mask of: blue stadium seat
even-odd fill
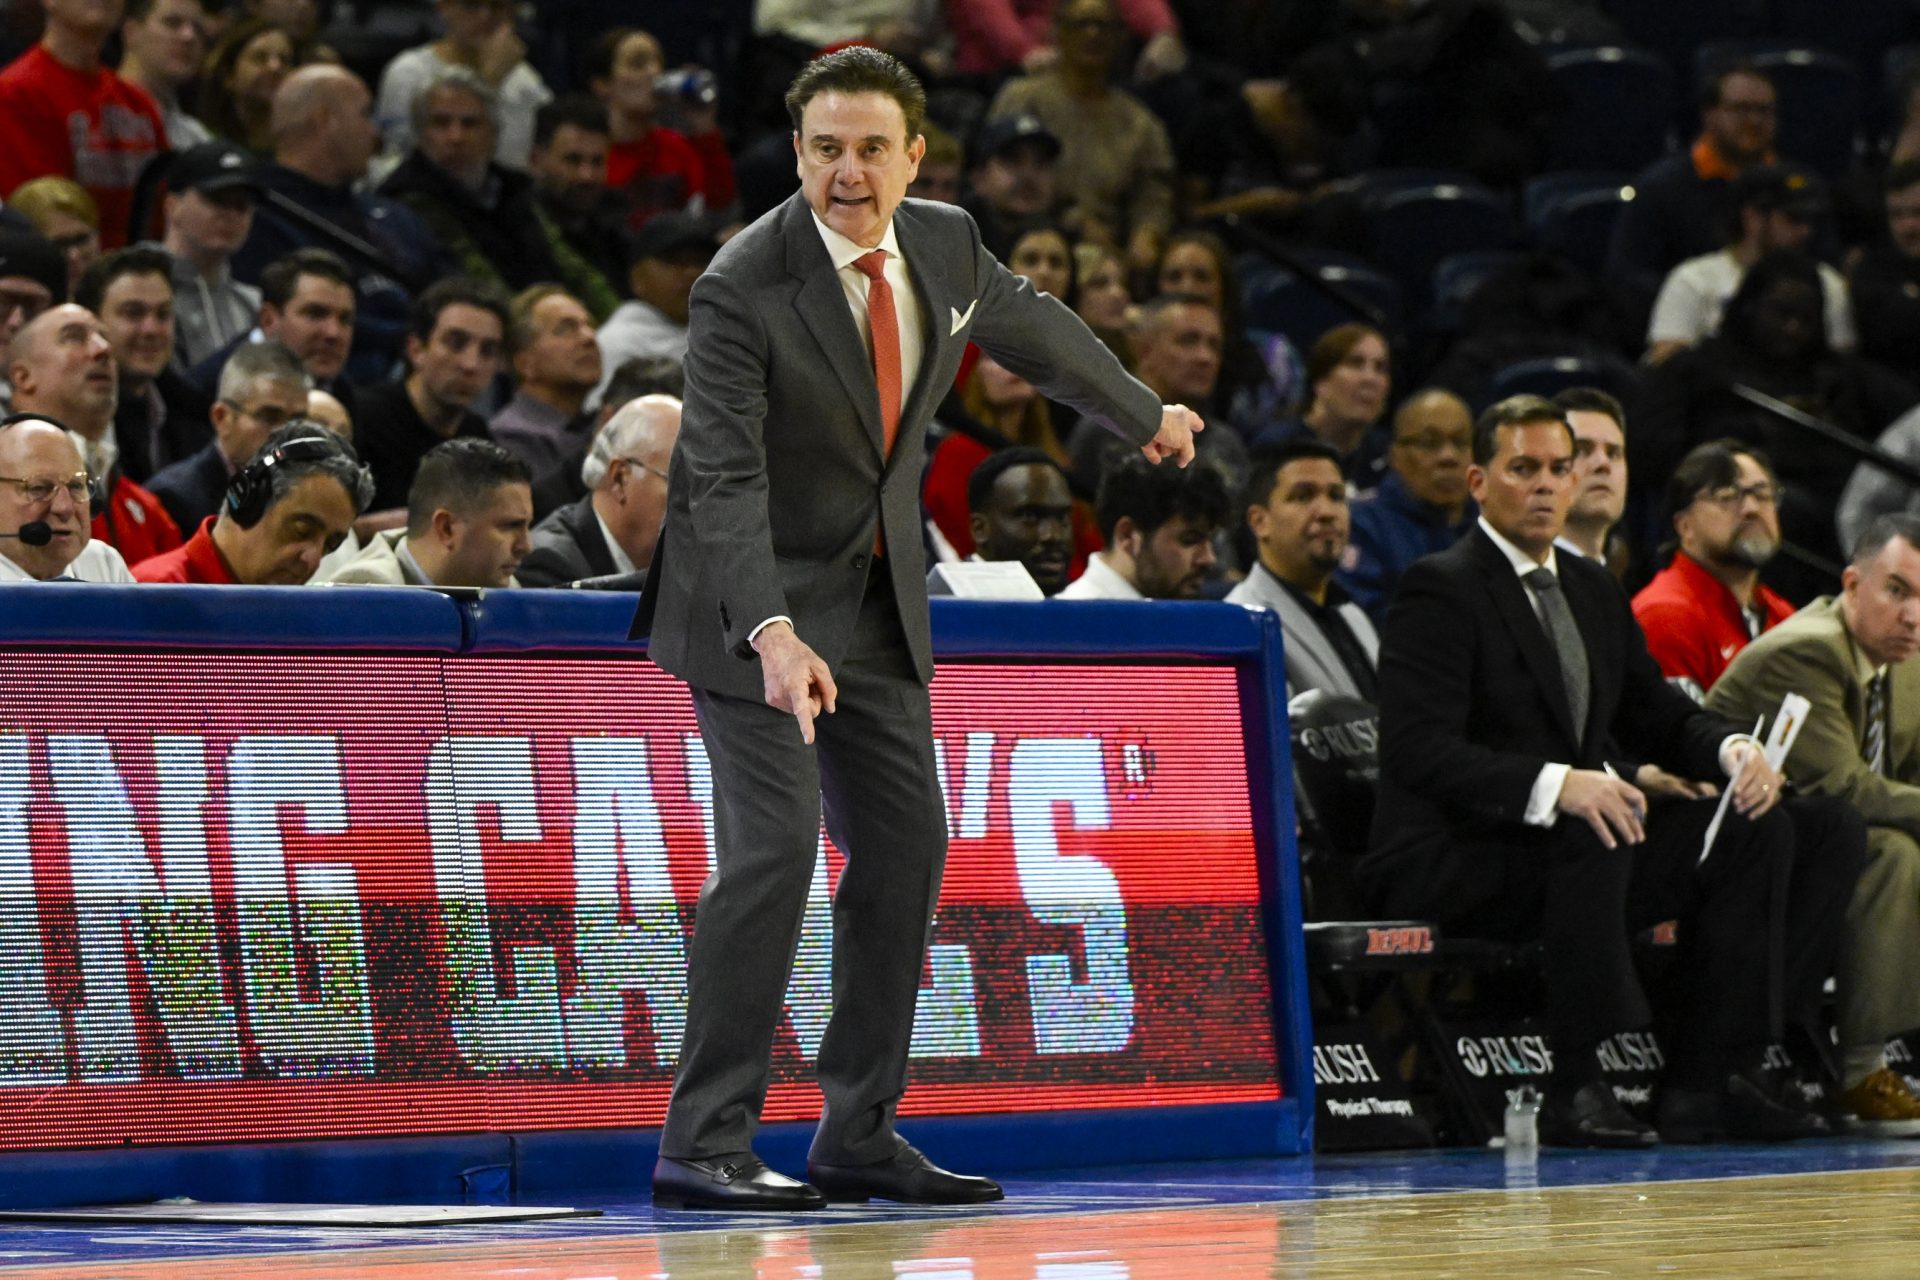
[[[1862,77],[1846,58],[1824,49],[1766,41],[1726,40],[1703,45],[1696,53],[1695,69],[1701,81],[1718,69],[1735,62],[1750,62],[1765,71],[1774,83],[1778,94],[1777,149],[1782,158],[1810,166],[1834,177],[1845,173],[1855,164],[1864,100]]]
[[[1489,383],[1489,403],[1515,395],[1534,394],[1549,397],[1574,386],[1593,386],[1609,392],[1631,409],[1636,400],[1640,385],[1639,375],[1634,366],[1616,357],[1569,357],[1534,358],[1506,366],[1495,373]]]
[[[1398,281],[1405,296],[1418,308],[1426,305],[1435,269],[1443,259],[1459,253],[1510,248],[1516,244],[1516,227],[1506,199],[1479,185],[1448,183],[1391,191],[1370,202],[1366,214],[1373,233],[1375,261]]]
[[[1337,325],[1366,319],[1298,278],[1292,271],[1268,265],[1242,273],[1244,316],[1248,329],[1282,333],[1304,354],[1323,333]],[[1372,304],[1383,316],[1390,337],[1400,326],[1404,316],[1403,294],[1394,280],[1364,260],[1346,254],[1322,253],[1300,255],[1302,262],[1321,279],[1345,289]]]
[[[1604,271],[1613,225],[1626,203],[1633,198],[1632,187],[1616,175],[1554,174],[1530,181],[1523,196],[1529,240],[1537,247],[1563,257],[1596,276]]]
[[[1440,262],[1435,270],[1432,286],[1433,305],[1427,316],[1428,329],[1440,334],[1458,334],[1464,326],[1467,307],[1476,291],[1491,277],[1505,269],[1526,260],[1527,254],[1519,250],[1482,250],[1452,255]]]
[[[1674,112],[1674,78],[1671,68],[1654,53],[1615,45],[1555,52],[1547,56],[1548,67],[1565,94],[1565,103],[1555,122],[1550,151],[1551,164],[1558,168],[1638,170],[1668,150]]]
[[[1772,30],[1768,0],[1604,0],[1603,6],[1624,31],[1632,44],[1654,52],[1676,69],[1689,67],[1695,50],[1713,40],[1766,37]]]
[[[1772,15],[1771,36],[1779,41],[1807,47],[1827,48],[1843,57],[1864,74],[1872,72],[1888,49],[1920,37],[1920,14],[1909,0],[1848,0],[1842,5],[1830,0],[1770,0]]]

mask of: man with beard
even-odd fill
[[[1920,1024],[1920,987],[1912,978],[1920,966],[1920,665],[1910,661],[1920,645],[1920,519],[1903,513],[1876,518],[1856,545],[1838,597],[1822,597],[1743,648],[1706,698],[1709,709],[1739,720],[1777,712],[1785,693],[1801,694],[1812,704],[1784,764],[1785,777],[1820,801],[1845,804],[1866,822],[1867,859],[1848,906],[1837,965],[1837,1032],[1843,1059],[1843,1103],[1858,1127],[1881,1136],[1920,1133],[1920,1102],[1885,1056],[1887,1039]],[[1751,509],[1770,477],[1744,482],[1728,521]]]
[[[1372,701],[1376,696],[1377,635],[1369,618],[1332,578],[1347,551],[1350,527],[1348,488],[1338,451],[1320,442],[1300,440],[1256,453],[1243,507],[1258,549],[1258,561],[1227,597],[1228,602],[1277,611],[1283,628],[1289,696],[1315,688]]]
[[[1603,564],[1608,564],[1608,535],[1624,513],[1627,494],[1627,469],[1623,410],[1617,399],[1595,388],[1572,388],[1555,396],[1552,402],[1564,411],[1575,436],[1575,492],[1557,545],[1565,550]]]
[[[1646,635],[1648,647],[1664,674],[1698,699],[1704,697],[1742,648],[1794,613],[1791,604],[1759,581],[1760,571],[1780,547],[1778,485],[1769,459],[1757,448],[1727,438],[1700,445],[1688,453],[1669,480],[1667,502],[1677,546],[1672,561],[1633,598],[1634,613]]]
[[[582,297],[598,322],[604,322],[619,304],[627,269],[623,242],[624,222],[605,183],[611,129],[605,107],[587,95],[565,95],[539,109],[529,167],[535,186],[536,214],[550,236],[556,236],[596,270],[598,285]]]
[[[1181,470],[1159,467],[1134,454],[1118,458],[1103,476],[1096,500],[1096,518],[1107,549],[1093,554],[1083,574],[1059,593],[1056,599],[1197,599],[1216,558],[1212,545],[1215,533],[1228,517],[1229,499],[1225,483],[1213,468],[1202,466]]]
[[[1473,417],[1466,403],[1446,389],[1430,388],[1411,395],[1396,412],[1389,470],[1375,491],[1350,503],[1351,551],[1336,575],[1341,586],[1377,625],[1382,620],[1401,575],[1417,558],[1447,549],[1470,529],[1477,511],[1468,494],[1465,469],[1471,454]]]
[[[1000,450],[979,463],[968,478],[969,527],[976,549],[971,560],[1019,562],[1046,596],[1057,595],[1068,583],[1072,557],[1072,497],[1065,470],[1041,449],[1023,447]]]

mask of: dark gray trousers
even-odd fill
[[[661,1154],[684,1160],[747,1152],[767,1093],[771,1056],[815,862],[823,803],[828,834],[847,859],[833,897],[833,1008],[816,1063],[825,1109],[809,1155],[814,1162],[848,1166],[885,1160],[900,1148],[893,1117],[906,1083],[907,1059],[923,962],[946,851],[947,831],[934,758],[928,690],[916,676],[883,564],[871,577],[849,653],[836,671],[837,711],[816,720],[816,746],[804,745],[794,718],[762,703],[695,688],[692,695],[713,776],[716,867],[701,890],[689,960],[689,1012],[676,1080],[661,1140]]]

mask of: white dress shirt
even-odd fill
[[[1081,575],[1052,598],[1071,600],[1142,600],[1147,598],[1126,579],[1106,563],[1105,552],[1097,552],[1089,558],[1086,568]]]
[[[882,273],[892,292],[900,347],[902,413],[913,391],[925,349],[925,326],[906,261],[899,248],[894,226],[890,220],[877,248],[887,253]],[[832,261],[871,366],[872,344],[868,314],[869,277],[852,263],[872,251],[831,229],[816,213],[811,215]],[[761,622],[748,634],[749,645],[765,627],[779,621],[792,622],[787,615],[776,615]]]
[[[1551,762],[1543,766],[1530,792],[1523,820],[1528,826],[1552,826],[1558,817],[1557,802],[1571,764]],[[1557,548],[1549,545],[1545,563],[1538,562],[1499,533],[1482,516],[1478,518],[1479,526],[1506,558],[1517,576],[1521,578],[1529,601],[1544,630],[1547,626],[1538,594],[1525,580],[1526,575],[1543,567],[1558,577]],[[1729,777],[1734,772],[1727,754],[1736,743],[1743,742],[1758,747],[1751,734],[1736,733],[1723,740],[1719,748],[1719,758],[1722,769]]]
[[[112,546],[97,539],[90,539],[84,548],[59,576],[84,582],[103,583],[131,583],[135,581],[119,551]],[[28,582],[43,581],[34,578],[4,554],[0,554],[0,582]]]

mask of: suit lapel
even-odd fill
[[[788,204],[786,235],[789,273],[801,281],[794,304],[808,332],[814,337],[854,407],[877,453],[883,448],[878,390],[869,355],[858,331],[843,288],[803,196],[797,193]]]
[[[935,381],[942,354],[954,336],[949,331],[949,311],[953,304],[928,231],[904,201],[894,214],[894,230],[921,309],[924,344],[914,386],[910,388],[902,409],[902,426],[926,418],[945,390],[936,388]]]
[[[1501,550],[1477,527],[1470,533],[1476,561],[1498,614],[1517,645],[1528,668],[1553,711],[1558,726],[1568,741],[1580,746],[1575,734],[1560,667],[1545,631],[1533,609],[1528,593]]]

